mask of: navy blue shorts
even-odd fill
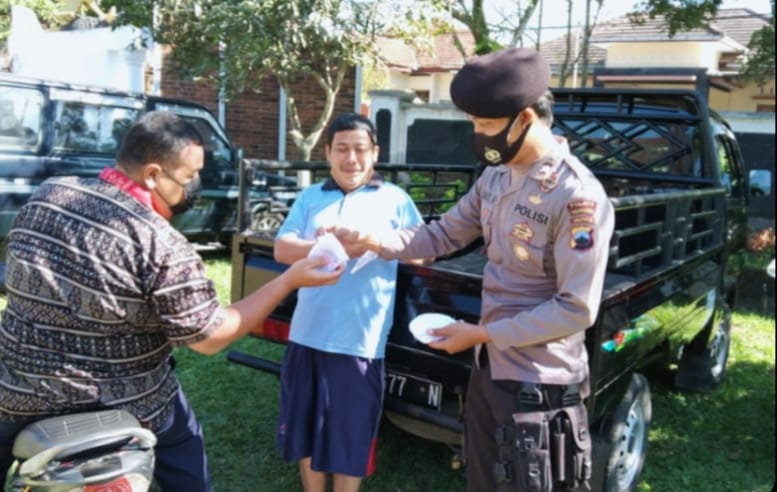
[[[348,355],[323,352],[290,342],[284,356],[281,372],[281,393],[279,418],[276,434],[276,443],[284,461],[296,461],[308,457],[312,458],[311,468],[316,471],[360,477],[370,476],[374,472],[377,436],[382,409],[385,382],[383,359],[370,359]]]

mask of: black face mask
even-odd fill
[[[514,158],[522,146],[531,124],[527,125],[516,141],[508,145],[507,139],[511,129],[519,114],[516,114],[507,124],[505,128],[497,134],[491,136],[480,133],[474,133],[472,139],[472,145],[473,151],[480,161],[485,164],[494,166],[508,162]]]
[[[173,216],[179,215],[191,209],[197,202],[201,196],[202,188],[202,184],[199,176],[196,177],[188,183],[182,184],[163,169],[163,172],[172,180],[182,188],[184,192],[184,196],[183,200],[175,204],[171,204],[164,196],[160,195],[167,204]]]
[[[199,176],[188,183],[182,186],[184,193],[184,199],[180,202],[170,207],[170,209],[174,216],[181,214],[193,208],[201,196],[202,188],[202,184]]]

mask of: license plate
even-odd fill
[[[440,411],[442,400],[442,385],[439,383],[398,372],[386,370],[386,393],[407,402]]]

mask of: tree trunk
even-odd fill
[[[581,87],[586,88],[588,83],[589,58],[588,53],[589,42],[592,31],[592,27],[590,21],[590,16],[591,0],[586,0],[585,9],[585,17],[584,32],[581,50],[582,59],[581,78],[582,78]]]
[[[349,67],[341,66],[333,70],[334,73],[327,71],[323,74],[317,73],[310,74],[325,94],[325,101],[324,106],[318,118],[307,135],[303,131],[297,102],[287,80],[279,80],[287,96],[287,111],[290,127],[289,134],[299,151],[299,158],[303,161],[309,161],[313,150],[318,142],[334,110],[337,95],[341,87],[345,74]],[[309,171],[302,171],[298,173],[297,182],[299,187],[303,188],[311,184],[311,176]]]
[[[597,24],[597,21],[603,5],[604,0],[591,0],[586,0],[585,23],[583,31],[582,42],[580,46],[580,55],[582,58],[581,76],[582,80],[580,87],[586,88],[588,83],[589,63],[589,52],[590,38]],[[597,5],[597,8],[592,21],[591,14],[591,1],[596,1]]]
[[[572,44],[572,8],[573,0],[567,0],[567,15],[566,38],[566,50],[564,58],[559,70],[559,87],[566,87],[566,81],[569,75],[570,69],[576,61],[577,54],[576,52],[577,43]]]

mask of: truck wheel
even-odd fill
[[[609,448],[609,454],[606,458],[606,465],[602,481],[602,491],[607,492],[631,492],[635,489],[645,461],[649,429],[652,415],[651,396],[648,380],[642,374],[634,373],[627,389],[623,397],[601,433],[603,445]]]
[[[675,377],[675,384],[678,388],[697,391],[710,391],[716,389],[721,383],[725,373],[730,347],[730,331],[731,315],[728,306],[724,303],[717,311],[710,323],[709,328],[702,331],[685,349],[680,359]]]
[[[255,212],[252,216],[250,230],[257,231],[275,230],[279,228],[284,220],[284,216],[279,213],[271,212],[264,210]]]

